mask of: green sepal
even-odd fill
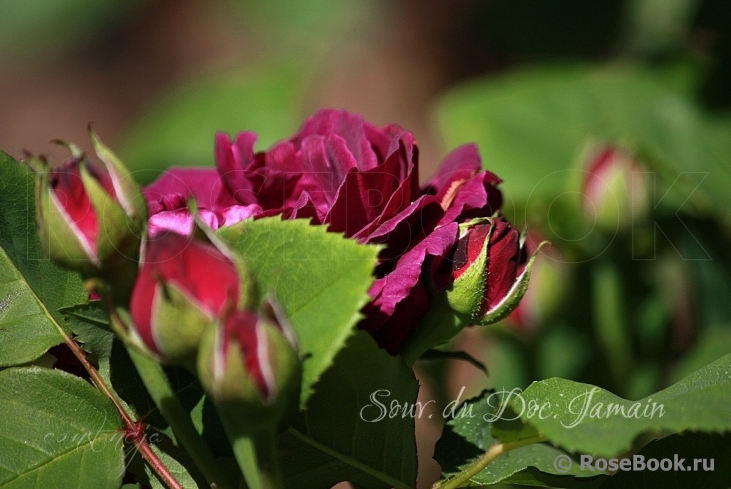
[[[476,218],[466,223],[460,224],[459,239],[463,238],[467,233],[470,227],[480,224],[490,223],[490,228],[478,257],[461,276],[454,281],[445,291],[447,301],[452,309],[460,314],[475,318],[479,314],[484,299],[487,281],[487,271],[490,241],[495,227],[493,218]]]
[[[98,258],[86,250],[79,237],[70,226],[61,210],[53,201],[49,180],[49,167],[45,159],[33,156],[28,161],[28,166],[36,173],[36,215],[42,247],[53,261],[69,269],[90,271],[100,265]]]
[[[265,325],[271,370],[275,377],[277,390],[275,396],[270,401],[264,398],[254,380],[247,370],[244,356],[237,342],[229,344],[221,375],[217,375],[215,366],[216,356],[221,349],[221,325],[208,330],[202,340],[197,362],[198,377],[204,389],[219,409],[223,409],[246,421],[246,426],[239,428],[248,435],[265,432],[275,433],[285,419],[296,413],[302,376],[301,362],[298,353],[283,333],[272,324]]]
[[[532,267],[539,252],[543,246],[549,243],[548,241],[543,241],[538,246],[536,250],[529,259],[523,271],[514,284],[506,296],[496,306],[481,317],[477,318],[476,324],[486,326],[498,322],[506,317],[516,308],[528,289]]]
[[[146,202],[139,186],[132,176],[130,172],[117,156],[106,146],[100,140],[89,124],[88,131],[97,155],[110,175],[114,186],[117,198],[126,214],[137,219],[141,222],[146,223],[148,216]]]
[[[154,340],[165,359],[167,363],[186,366],[194,370],[198,351],[204,334],[215,325],[215,320],[206,315],[185,292],[171,283],[158,282],[155,294],[155,299],[152,309],[154,316],[152,320]]]
[[[99,266],[100,270],[95,270],[91,273],[83,273],[87,276],[99,276],[109,281],[108,288],[115,303],[122,304],[128,303],[137,273],[140,253],[140,245],[146,224],[133,216],[129,216],[115,199],[111,197],[95,178],[91,174],[86,164],[82,162],[79,166],[80,174],[84,187],[96,215],[98,228],[96,241],[97,253],[100,262]]]
[[[62,146],[68,150],[72,155],[75,160],[80,161],[85,158],[85,153],[77,146],[75,144],[65,140],[59,139],[52,139],[51,143]]]
[[[98,230],[96,243],[98,256],[103,263],[107,257],[117,253],[126,254],[127,250],[120,249],[120,245],[126,240],[126,234],[133,233],[137,234],[137,247],[140,239],[139,231],[133,229],[134,223],[130,222],[123,208],[113,199],[90,173],[86,163],[82,162],[79,166],[80,175],[86,192],[97,217]]]

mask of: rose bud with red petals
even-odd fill
[[[479,218],[461,226],[460,235],[453,258],[452,284],[445,293],[450,304],[455,311],[481,321],[488,317],[492,319],[496,313],[503,317],[514,308],[509,306],[514,300],[514,288],[518,284],[526,257],[521,233],[502,217]]]
[[[217,406],[237,413],[253,431],[268,431],[274,429],[283,416],[289,413],[297,404],[302,371],[293,330],[281,316],[262,311],[258,313],[250,310],[238,310],[228,316],[220,326],[213,328],[205,335],[198,356],[198,375],[204,389]]]
[[[647,176],[640,163],[635,157],[619,146],[609,144],[607,145],[590,145],[587,151],[585,177],[582,183],[582,209],[589,225],[596,225],[599,229],[610,232],[628,228],[634,220],[644,218],[648,209],[648,199]]]
[[[140,240],[147,220],[146,206],[140,190],[124,167],[91,132],[92,139],[102,164],[92,162],[74,145],[59,141],[73,153],[60,167],[49,169],[46,159],[33,157],[29,163],[38,174],[37,195],[37,214],[42,243],[52,260],[61,265],[81,272],[86,276],[98,276],[112,273],[119,274],[120,258],[136,265]]]
[[[154,353],[169,362],[191,365],[194,360],[201,338],[206,330],[237,307],[242,301],[242,268],[228,254],[209,242],[171,232],[159,234],[156,239],[146,242],[145,251],[131,297],[130,313],[133,324],[132,337]]]
[[[515,309],[527,290],[532,266],[542,243],[528,261],[526,255],[523,236],[503,216],[484,218],[476,218],[459,226],[459,238],[450,258],[446,257],[433,265],[433,276],[439,277],[445,268],[451,268],[446,287],[440,288],[439,284],[431,283],[431,307],[414,334],[410,337],[400,352],[408,364],[412,364],[427,350],[451,338],[466,325],[487,325],[502,320]]]

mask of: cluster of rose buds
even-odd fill
[[[205,236],[205,232],[182,234],[171,231],[150,235],[146,234],[147,210],[141,190],[118,159],[91,133],[101,165],[92,161],[73,145],[65,144],[73,155],[58,168],[50,169],[44,158],[31,158],[29,162],[38,175],[37,213],[42,242],[51,259],[59,265],[78,271],[87,279],[104,282],[107,291],[115,291],[125,281],[124,293],[110,294],[115,307],[127,310],[131,322],[123,333],[134,345],[164,361],[197,369],[202,384],[215,401],[262,417],[275,418],[295,402],[300,383],[301,369],[295,336],[283,312],[272,297],[261,300],[246,265],[213,236]]]
[[[290,402],[299,385],[300,367],[295,336],[284,313],[273,298],[267,297],[259,304],[257,292],[244,264],[228,251],[224,244],[169,232],[148,241],[131,298],[130,313],[134,326],[132,333],[137,341],[168,362],[186,365],[196,365],[202,385],[217,404],[240,404],[242,409],[260,411],[260,407],[274,405],[276,400],[283,396]]]
[[[502,202],[498,176],[482,169],[481,158],[475,145],[464,145],[448,155],[433,177],[419,186],[418,149],[412,134],[393,124],[379,128],[346,111],[325,110],[308,119],[295,135],[262,152],[254,152],[255,133],[242,132],[232,140],[223,133],[215,137],[216,169],[172,169],[143,191],[147,210],[140,198],[140,191],[118,161],[93,135],[103,167],[98,167],[77,150],[62,170],[41,171],[39,209],[44,237],[53,260],[112,283],[110,272],[120,273],[119,256],[127,257],[135,276],[127,298],[133,326],[129,336],[156,355],[168,361],[191,365],[198,355],[202,341],[216,359],[205,363],[202,369],[219,383],[230,351],[236,351],[264,399],[273,393],[269,381],[278,377],[277,368],[264,365],[290,355],[272,355],[264,344],[285,344],[273,338],[275,329],[287,338],[285,321],[263,314],[258,300],[251,300],[254,289],[242,263],[211,235],[206,242],[199,239],[194,231],[201,226],[213,230],[245,219],[279,215],[284,219],[303,218],[365,244],[382,245],[360,328],[369,332],[389,353],[398,354],[424,334],[420,325],[436,309],[445,309],[460,319],[460,325],[490,323],[506,317],[525,292],[530,268],[521,234],[499,213]],[[433,347],[428,333],[418,349]],[[210,330],[218,332],[211,343],[203,341]],[[195,214],[189,207],[189,199],[197,201]]]

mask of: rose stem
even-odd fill
[[[545,437],[537,436],[513,442],[498,442],[491,446],[483,455],[464,470],[451,479],[440,481],[433,485],[431,489],[457,489],[467,482],[494,461],[501,455],[512,450],[525,446],[545,441]]]
[[[188,414],[183,408],[174,392],[160,363],[140,352],[134,346],[128,346],[127,350],[132,361],[150,395],[163,416],[171,426],[175,435],[194,461],[209,484],[220,489],[230,489],[231,485],[224,479],[219,470],[217,461],[195,428]]]
[[[106,396],[112,401],[119,413],[125,425],[128,429],[132,429],[135,425],[135,421],[131,418],[117,398],[115,394],[106,384],[94,366],[88,360],[85,354],[78,344],[72,339],[61,326],[54,321],[53,322],[66,344],[88,373],[95,386]],[[145,437],[141,437],[143,438],[135,443],[138,451],[163,481],[172,489],[181,489],[180,485],[170,473],[164,464],[158,457],[151,448]]]
[[[216,459],[198,433],[189,416],[183,408],[174,392],[160,363],[137,349],[130,341],[127,335],[128,327],[110,300],[103,287],[98,287],[97,291],[107,302],[112,328],[124,343],[130,358],[155,404],[181,443],[210,485],[222,489],[231,489],[230,483],[221,476]]]
[[[252,433],[252,427],[249,420],[245,420],[234,410],[218,407],[218,412],[237,461],[249,489],[281,489],[283,486],[278,466],[276,447],[274,435],[274,430],[270,431],[263,429],[256,433]]]
[[[616,386],[620,389],[625,385],[629,372],[633,372],[633,363],[631,343],[627,329],[627,324],[624,306],[623,290],[621,277],[616,267],[608,258],[600,257],[596,262],[592,271],[592,304],[594,311],[594,319],[595,331],[607,360]]]

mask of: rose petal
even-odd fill
[[[148,221],[148,233],[151,239],[155,239],[162,233],[170,231],[184,235],[189,235],[193,232],[194,224],[194,220],[186,206],[186,208],[169,211],[163,211],[151,216]],[[214,230],[220,228],[219,219],[214,212],[207,209],[198,209],[198,217],[210,228]]]
[[[382,164],[375,168],[365,171],[352,170],[346,175],[345,180],[339,189],[326,220],[330,225],[330,230],[334,232],[342,232],[349,237],[353,236],[373,221],[384,217],[384,211],[387,207],[392,212],[401,211],[410,201],[410,195],[405,195],[405,190],[416,184],[415,179],[419,177],[412,172],[415,165],[409,160],[412,156],[413,138],[402,133],[401,139],[394,143],[396,147]],[[389,206],[392,201],[396,204]]]
[[[255,195],[250,195],[254,188],[248,175],[254,163],[254,147],[257,137],[255,133],[249,131],[239,133],[233,142],[227,134],[219,132],[215,136],[215,160],[218,173],[226,189],[239,203],[246,204],[256,203]]]
[[[81,244],[88,254],[96,258],[97,249],[98,219],[85,188],[81,177],[78,159],[69,159],[61,167],[51,170],[49,177],[49,183],[51,190],[51,198],[60,211],[66,216],[66,220]]]
[[[349,152],[353,157],[359,170],[367,170],[377,166],[379,159],[374,151],[367,135],[378,135],[382,133],[360,116],[341,110],[328,109],[320,111],[313,116],[307,119],[299,131],[290,141],[297,146],[301,146],[303,140],[309,136],[316,135],[325,136],[336,135],[343,139]]]
[[[235,224],[244,220],[258,216],[262,210],[260,206],[256,204],[251,204],[246,206],[236,205],[224,209],[221,214],[221,227]]]
[[[374,244],[386,244],[387,248],[381,252],[381,259],[393,260],[401,256],[420,242],[434,230],[444,212],[434,196],[422,196],[406,209],[381,225],[373,233],[366,235],[357,235],[356,237],[359,241]]]
[[[186,296],[208,314],[218,316],[226,307],[235,307],[239,297],[239,276],[235,265],[220,251],[212,245],[174,232],[160,233],[146,243],[146,250],[132,294],[130,309],[130,314],[139,335],[148,346],[155,348],[153,325],[153,306],[159,282],[172,284],[186,292]]]
[[[193,196],[199,206],[211,208],[216,201],[221,190],[220,178],[214,169],[198,168],[171,168],[150,185],[143,189],[143,193],[147,202],[150,203],[171,194],[178,194],[183,196],[186,200]]]
[[[326,215],[335,198],[340,187],[349,171],[357,168],[357,163],[352,155],[348,150],[345,141],[336,134],[329,138],[317,135],[313,135],[305,138],[302,143],[302,170],[309,178],[311,183],[309,191],[322,215]]]
[[[420,281],[423,266],[427,256],[446,256],[457,240],[458,227],[457,223],[452,223],[434,231],[407,253],[401,257],[393,271],[384,277],[376,280],[369,291],[373,300],[364,308],[365,318],[358,326],[377,337],[384,328],[401,330],[383,337],[393,338],[393,342],[378,343],[392,353],[398,350],[402,344],[399,340],[405,340],[417,326],[422,317],[427,313],[429,307],[422,307],[423,297],[416,286]],[[416,295],[408,299],[412,292]]]
[[[424,193],[435,193],[446,188],[455,180],[464,179],[474,174],[482,169],[481,159],[478,148],[475,144],[466,144],[455,149],[448,154],[439,166],[434,174],[426,183],[423,190]]]
[[[500,181],[491,172],[480,172],[464,182],[457,181],[453,182],[457,186],[447,208],[444,216],[440,222],[440,225],[455,221],[462,222],[470,218],[491,216],[500,209],[502,202],[502,193],[495,185]],[[439,191],[438,197],[444,206],[444,198]]]
[[[520,246],[520,233],[508,222],[502,218],[497,218],[495,222],[495,226],[490,241],[488,262],[486,291],[481,313],[484,314],[505,298],[516,281],[521,264],[526,258]]]
[[[245,370],[251,377],[263,398],[267,399],[275,393],[276,387],[268,357],[268,351],[269,347],[264,326],[260,323],[261,318],[250,311],[245,310],[236,312],[227,318],[222,330],[223,340],[221,344],[222,349],[220,363],[224,369],[227,362],[229,350],[233,341],[239,346],[244,363]]]

